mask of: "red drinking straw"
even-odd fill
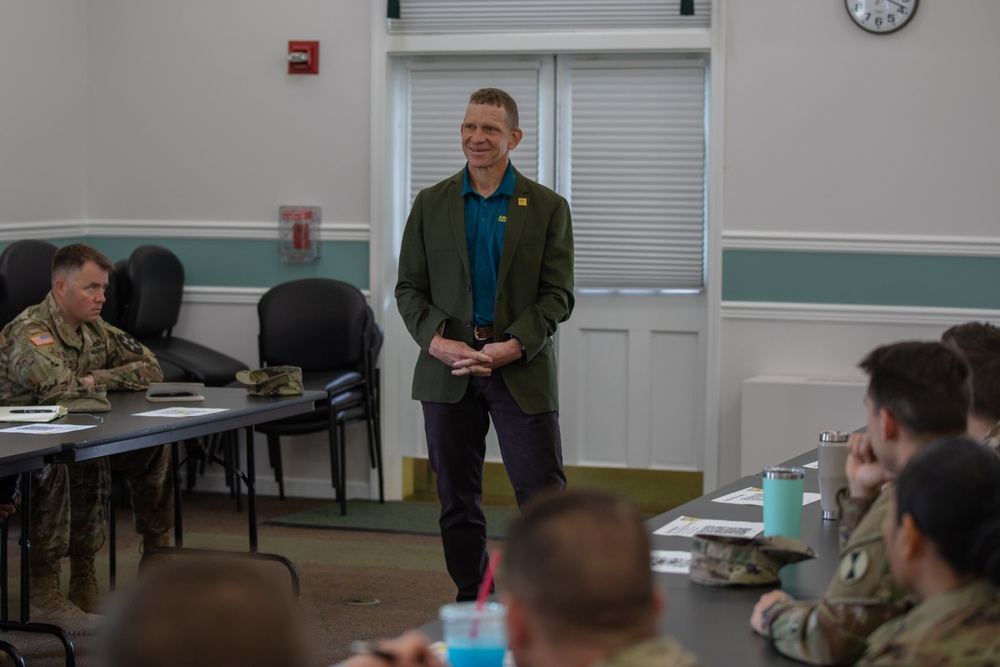
[[[502,556],[502,552],[498,549],[492,552],[488,567],[478,592],[476,602],[476,612],[482,611],[491,588],[494,581],[496,568]],[[475,617],[470,630],[470,637],[474,638],[478,635],[479,617]]]

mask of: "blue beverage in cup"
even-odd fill
[[[782,535],[799,539],[801,526],[804,486],[804,468],[793,468],[771,467],[764,470],[762,487],[763,491],[763,505],[764,535]]]
[[[454,667],[502,667],[507,645],[506,624],[506,608],[501,604],[493,602],[485,603],[480,610],[475,602],[462,602],[443,606],[440,610],[440,616],[443,628],[443,636],[448,652],[448,661]]]
[[[454,667],[496,667],[502,665],[506,647],[491,648],[485,647],[457,647],[449,646],[448,651],[449,663]]]

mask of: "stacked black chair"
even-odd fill
[[[383,336],[363,295],[354,285],[333,279],[311,278],[284,283],[273,288],[263,295],[258,305],[260,332],[258,340],[261,366],[294,365],[302,368],[305,389],[326,390],[329,398],[326,407],[305,415],[260,425],[257,430],[267,435],[269,455],[281,497],[284,498],[284,479],[280,445],[280,436],[328,432],[332,481],[342,513],[346,515],[345,426],[347,422],[364,420],[368,426],[368,440],[371,465],[378,470],[380,502],[384,502],[382,474],[376,363]]]
[[[246,369],[246,364],[227,355],[189,340],[173,336],[172,331],[179,318],[184,284],[184,268],[177,256],[166,248],[155,245],[143,245],[134,250],[125,264],[125,271],[118,276],[118,295],[121,305],[121,326],[154,352],[160,361],[165,361],[183,369],[186,381],[202,382],[207,386],[226,386],[234,381],[236,372]]]
[[[0,255],[0,327],[5,326],[27,307],[41,303],[51,289],[51,265],[53,257],[59,248],[47,241],[33,240],[22,240],[10,244]]]
[[[136,248],[126,261],[119,263],[117,290],[120,303],[120,326],[153,351],[163,368],[166,381],[201,382],[210,387],[224,387],[234,382],[236,373],[247,368],[246,364],[221,352],[192,341],[171,335],[180,313],[185,277],[183,264],[173,252],[161,246],[149,244]],[[240,508],[239,486],[231,472],[238,465],[233,459],[237,454],[235,432],[218,435],[215,442],[201,444],[187,443],[187,488],[192,489],[196,475],[196,459],[216,458],[212,453],[217,447],[223,451],[227,480]],[[180,369],[181,375],[166,372],[169,367]]]

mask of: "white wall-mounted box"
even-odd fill
[[[820,432],[827,430],[855,430],[865,424],[863,399],[867,384],[867,378],[843,378],[771,375],[761,375],[744,380],[742,384],[741,403],[741,475],[757,474],[766,466],[775,465],[815,447]]]

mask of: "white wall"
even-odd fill
[[[324,221],[369,222],[371,76],[372,10],[368,0],[289,0],[285,2],[93,0],[0,0],[0,224],[37,220],[216,221],[270,221],[283,202],[323,205]],[[790,237],[881,234],[902,241],[912,235],[997,238],[1000,85],[999,3],[994,0],[924,1],[912,23],[894,36],[872,36],[853,26],[840,1],[795,3],[794,11],[779,11],[743,0],[720,0],[725,31],[724,87],[722,238],[767,232]],[[857,360],[874,345],[903,338],[936,337],[947,324],[941,313],[874,314],[862,310],[794,309],[781,315],[725,304],[720,317],[720,483],[736,477],[739,469],[739,393],[741,380],[760,374],[853,374]],[[256,358],[256,318],[251,304],[187,303],[178,332],[251,362]],[[307,489],[327,487],[325,447],[304,443],[290,445],[285,460],[299,459],[290,472]],[[320,77],[287,77],[284,58],[288,40],[321,40]],[[349,473],[359,493],[367,479],[359,447]],[[408,387],[387,387],[402,394],[408,401]]]
[[[995,37],[1000,24],[1000,4],[994,0],[962,0],[958,2],[922,2],[911,23],[895,34],[877,36],[855,27],[840,1],[798,2],[788,11],[761,7],[759,3],[726,1],[725,231],[834,232],[984,236],[997,237],[1000,188],[995,187],[1000,167],[1000,84],[1000,43]]]
[[[741,388],[743,380],[759,375],[864,377],[856,365],[865,354],[876,346],[900,340],[937,339],[947,326],[943,324],[912,322],[858,322],[845,315],[842,321],[811,321],[806,313],[796,316],[793,312],[787,320],[725,318],[722,324],[722,375],[720,417],[720,485],[741,477],[740,463]],[[861,402],[857,406],[857,418],[851,423],[826,424],[815,431],[826,429],[850,430],[863,425],[865,416]],[[772,425],[776,432],[781,432],[783,424],[779,421]],[[802,451],[816,444],[810,441],[802,443]]]
[[[86,40],[87,4],[78,0],[42,0],[38,2],[23,2],[19,0],[0,0],[0,223],[30,223],[36,221],[81,220],[86,214],[86,143],[87,47]]]
[[[806,249],[825,251],[823,238],[838,234],[887,236],[889,250],[913,236],[998,238],[1000,135],[996,127],[1000,104],[1000,43],[994,37],[1000,25],[1000,4],[991,0],[922,3],[911,24],[894,35],[873,36],[854,26],[840,2],[796,2],[794,11],[769,11],[752,2],[726,1],[725,171],[723,248],[734,246],[729,239],[766,232],[781,240],[821,237]],[[950,323],[997,313],[813,306],[770,309],[768,305],[723,304],[721,335],[721,381],[719,483],[739,477],[740,384],[744,379],[763,374],[852,376],[859,373],[856,364],[871,347],[901,339],[936,338]],[[864,416],[859,405],[858,424],[830,425],[844,429],[857,426]]]
[[[357,0],[295,0],[284,2],[247,2],[243,0],[173,0],[169,2],[137,2],[133,0],[89,0],[89,215],[90,219],[244,221],[276,221],[280,204],[322,205],[324,221],[368,222],[370,58],[371,28],[368,2]],[[289,40],[320,41],[320,75],[287,75],[287,52]]]

